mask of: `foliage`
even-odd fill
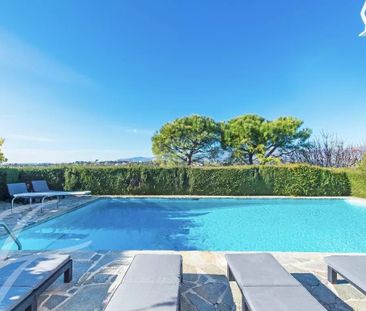
[[[366,198],[366,170],[351,168],[353,169],[344,169],[344,171],[347,175],[350,181],[351,187],[351,195],[355,197]]]
[[[258,115],[243,115],[230,120],[223,125],[223,133],[222,142],[224,147],[231,152],[231,159],[233,163],[244,164],[252,164],[257,163],[264,164],[275,161],[280,158],[306,146],[311,133],[311,129],[302,129],[302,121],[292,117],[283,117],[270,121]]]
[[[0,168],[0,197],[4,198],[6,191],[6,183],[23,181],[28,182],[35,179],[46,179],[52,189],[79,190],[91,190],[94,195],[134,195],[138,194],[153,195],[268,195],[313,196],[329,195],[334,196],[349,195],[351,191],[348,176],[345,172],[305,165],[293,165],[261,166],[251,165],[253,166],[207,167],[170,167],[132,166],[114,167],[82,166],[36,168]]]
[[[0,163],[5,162],[8,160],[6,159],[4,154],[1,149],[1,148],[4,143],[4,139],[0,137]]]
[[[152,194],[150,195],[160,194],[165,195],[184,194],[187,187],[186,171],[184,167],[173,168],[169,168],[145,166],[105,167],[76,167],[69,167],[65,172],[65,188],[68,190],[79,190],[84,189],[91,190],[93,194],[97,194],[101,195],[106,194],[110,195],[133,194]]]
[[[359,146],[352,146],[346,145],[344,141],[341,140],[334,135],[323,133],[305,148],[298,150],[290,155],[287,160],[290,162],[301,163],[308,163],[314,165],[325,167],[353,167],[360,163],[365,154],[366,150],[365,147]]]
[[[352,192],[351,191],[352,196],[364,198],[366,198],[366,157],[365,155],[359,165],[355,168],[353,168],[343,169],[343,170],[348,176],[350,181]]]
[[[167,123],[152,137],[152,148],[154,155],[158,157],[161,160],[173,163],[183,163],[189,165],[203,161],[206,159],[211,160],[216,157],[219,149],[221,133],[220,125],[210,118],[196,115],[175,119],[173,122]]]

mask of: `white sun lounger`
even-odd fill
[[[62,191],[57,191],[35,192],[28,192],[28,190],[25,183],[17,183],[15,184],[8,184],[8,189],[9,193],[12,198],[11,205],[11,212],[13,209],[15,200],[21,198],[29,199],[30,205],[32,204],[32,199],[37,198],[41,198],[41,211],[43,211],[44,200],[48,198],[55,197],[57,198],[57,207],[59,203],[59,198],[63,196],[80,196],[89,195],[92,193],[89,191],[76,191],[72,192]]]

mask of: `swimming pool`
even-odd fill
[[[96,201],[86,206],[23,231],[18,236],[25,250],[53,250],[73,247],[94,250],[201,250],[224,251],[289,251],[322,252],[366,252],[366,205],[347,200],[335,199],[192,199],[137,199],[109,198]],[[6,245],[1,241],[2,249],[15,247],[13,245]]]

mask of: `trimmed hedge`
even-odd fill
[[[65,172],[65,188],[68,190],[74,190],[87,189],[98,195],[118,195],[129,194],[174,195],[185,194],[188,187],[188,182],[185,168],[168,168],[137,166],[127,166],[125,167],[70,167]]]
[[[16,168],[6,168],[0,169],[0,197],[4,198],[6,194],[6,183],[22,181],[28,182],[35,179],[46,179],[49,183],[50,187],[57,190],[61,189],[70,190],[91,190],[94,195],[116,195],[135,194],[158,195],[273,195],[300,196],[346,196],[351,194],[351,184],[347,171],[333,170],[306,165],[281,165],[279,166],[249,166],[227,167],[162,167],[140,166],[107,167],[87,166]]]
[[[344,171],[347,175],[350,181],[351,187],[351,195],[355,197],[366,198],[366,170],[364,169],[346,169],[348,170],[344,170]]]
[[[287,196],[346,196],[351,193],[350,184],[347,175],[344,173],[307,165],[288,165],[286,166],[259,166],[212,168],[195,168],[190,170],[190,194],[211,195],[264,195]]]

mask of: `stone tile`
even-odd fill
[[[360,300],[365,299],[365,295],[363,294],[354,287],[352,285],[346,284],[342,284],[338,285],[334,285],[334,287],[338,295],[342,297],[343,299],[347,300],[354,299],[358,299]]]
[[[44,307],[51,310],[58,306],[60,304],[68,298],[67,296],[57,295],[51,295],[43,305],[43,307]]]
[[[195,306],[184,296],[182,296],[180,302],[180,309],[182,310],[189,311],[193,311],[197,310]]]
[[[355,300],[353,301],[348,301],[347,304],[349,304],[350,307],[353,308],[353,311],[365,311],[366,309],[366,301],[364,300]]]
[[[204,311],[208,311],[215,310],[215,306],[211,304],[199,296],[194,294],[190,292],[188,292],[185,296],[185,297],[190,303],[191,304],[195,306],[195,310]]]
[[[91,277],[85,282],[86,285],[93,284],[103,284],[111,283],[111,281],[110,281],[113,277],[113,275],[109,274],[96,274]]]
[[[97,285],[86,285],[82,287],[71,297],[65,301],[62,305],[57,308],[58,311],[73,311],[71,310],[77,311],[81,310],[86,311],[96,311],[103,310],[104,306],[104,300],[106,299],[109,287],[109,285],[103,284]]]
[[[312,289],[311,293],[316,299],[325,304],[335,304],[336,302],[336,298],[337,298],[327,287],[323,286],[317,286]]]
[[[204,284],[194,288],[193,291],[199,295],[201,297],[212,304],[216,304],[217,303],[219,298],[221,297],[223,292],[227,289],[227,285],[220,283],[207,283],[205,284]]]
[[[124,262],[124,260],[128,260],[128,262],[129,264],[132,260],[132,258],[128,257],[127,258],[120,252],[108,252],[97,261],[89,271],[92,272],[94,272],[106,266],[110,266],[112,262],[117,262],[120,264]]]

